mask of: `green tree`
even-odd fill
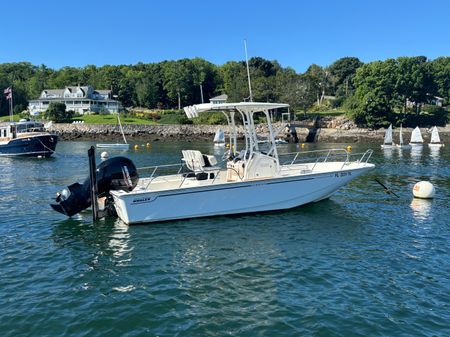
[[[245,63],[241,62],[229,61],[220,67],[223,79],[223,92],[227,94],[229,101],[240,102],[249,97],[249,91],[246,72]]]
[[[356,74],[356,70],[364,64],[356,57],[344,57],[337,60],[330,65],[328,69],[331,75],[333,84],[333,90],[334,94],[338,97],[347,97],[352,93],[354,88],[353,83],[353,79]]]
[[[400,97],[405,108],[408,100],[418,106],[418,104],[427,102],[429,93],[433,90],[432,85],[432,79],[430,69],[426,57],[422,56],[416,57],[401,57],[397,59],[396,83],[395,88],[396,92]]]
[[[392,113],[394,109],[401,101],[398,94],[395,89],[398,75],[397,72],[398,69],[396,60],[389,59],[383,62],[379,61],[372,62],[364,65],[358,69],[354,81],[356,89],[354,96],[351,99],[352,104],[346,104],[352,109],[348,112],[358,124],[370,127],[377,127],[387,125],[392,119]]]
[[[45,118],[53,121],[56,123],[60,123],[69,122],[73,119],[74,111],[66,111],[66,105],[63,103],[55,102],[51,102],[48,108],[45,113]]]
[[[446,105],[450,104],[450,57],[440,57],[430,62],[430,70],[433,81],[434,87],[433,93],[438,96],[444,98]]]

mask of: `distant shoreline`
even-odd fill
[[[212,125],[149,125],[132,124],[128,125],[124,125],[124,132],[126,137],[130,142],[134,141],[182,141],[211,140],[218,128],[222,128],[227,132],[228,126]],[[384,138],[384,129],[373,130],[369,129],[352,127],[321,127],[315,128],[302,126],[296,127],[296,131],[301,144],[313,138],[315,142],[338,143],[381,143]],[[114,140],[120,142],[122,138],[121,134],[117,127],[113,125],[93,124],[54,124],[49,130],[60,135],[60,140],[77,140],[81,141],[86,140]],[[450,124],[445,127],[439,128],[441,139],[444,143],[450,144]],[[429,142],[431,134],[427,132],[428,128],[421,128],[425,143]],[[403,136],[406,142],[409,140],[412,129],[408,128],[403,128]],[[259,131],[265,132],[267,128],[265,125],[258,125]],[[289,140],[289,134],[282,132],[278,135]],[[398,130],[394,129],[393,137],[395,142],[398,137]],[[238,129],[238,137],[243,137],[242,129]],[[273,128],[282,128],[280,123]]]

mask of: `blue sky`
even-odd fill
[[[415,0],[373,0],[264,1],[184,1],[172,0],[160,1],[130,0],[126,1],[80,0],[39,1],[11,0],[2,2],[0,9],[0,27],[2,34],[0,49],[0,63],[9,62],[28,61],[36,65],[43,64],[53,68],[72,66],[145,63],[186,58],[201,57],[216,64],[223,64],[228,60],[244,60],[243,38],[247,38],[249,57],[260,56],[270,60],[277,59],[283,67],[289,66],[302,73],[312,62],[324,66],[343,56],[355,56],[366,62],[401,56],[424,55],[432,59],[437,57],[450,55],[450,1],[440,0],[419,1]]]

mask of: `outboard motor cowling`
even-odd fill
[[[96,173],[98,197],[108,197],[111,190],[115,190],[132,191],[136,186],[139,179],[137,169],[134,164],[130,159],[123,157],[115,157],[104,161],[96,167]],[[91,206],[91,192],[90,180],[88,177],[83,184],[75,183],[69,186],[58,193],[55,200],[58,204],[51,204],[52,208],[57,211],[68,216],[72,216]]]

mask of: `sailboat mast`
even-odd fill
[[[121,122],[120,121],[119,113],[118,112],[117,116],[120,129],[125,145],[126,143],[127,145],[127,141],[125,137]]]
[[[253,102],[253,98],[251,84],[250,76],[249,65],[248,61],[247,48],[246,39],[244,39],[245,54],[246,60],[246,65],[248,78],[248,82],[250,98],[250,102]]]
[[[403,140],[402,131],[402,123],[400,126],[400,130],[399,143],[402,147],[403,144]]]

